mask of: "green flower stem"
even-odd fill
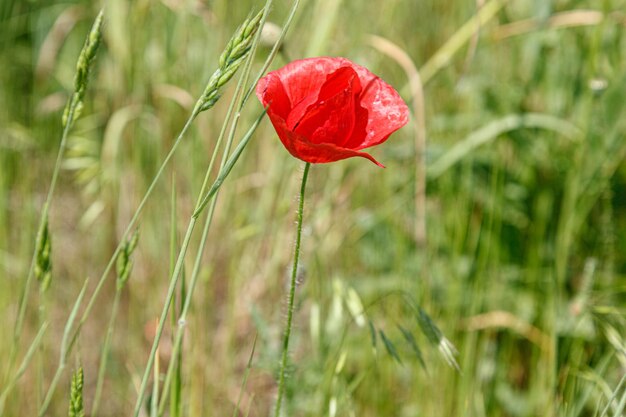
[[[300,252],[303,216],[304,201],[306,184],[311,163],[307,162],[304,168],[299,198],[299,205],[297,215],[297,230],[293,266],[291,276],[288,304],[287,321],[283,339],[282,356],[279,375],[278,393],[274,413],[274,417],[278,417],[280,414],[281,405],[285,387],[285,374],[288,358],[288,351],[291,332],[294,306],[294,302]]]

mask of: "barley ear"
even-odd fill
[[[64,127],[78,118],[82,109],[83,101],[87,86],[90,71],[96,56],[102,37],[103,10],[101,10],[97,16],[93,24],[90,32],[79,55],[76,66],[76,72],[74,82],[74,92],[68,101],[64,111],[62,121]]]
[[[213,74],[209,80],[203,94],[196,104],[197,113],[207,110],[213,107],[220,97],[220,90],[234,75],[246,58],[251,48],[255,35],[259,29],[262,12],[259,12],[255,17],[246,19],[233,35],[222,53],[219,60],[219,67]]]
[[[80,365],[74,374],[73,373],[71,384],[71,390],[68,417],[83,417],[85,416],[83,404],[83,384],[84,380],[83,369]]]

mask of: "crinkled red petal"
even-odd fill
[[[339,146],[347,140],[352,134],[355,123],[355,117],[356,97],[359,93],[361,88],[357,74],[349,67],[343,67],[328,76],[326,83],[321,87],[318,101],[309,107],[300,119],[291,119],[295,112],[291,112],[287,121],[287,126],[300,135],[306,137],[309,142],[317,144],[327,143]],[[290,120],[298,121],[294,123]]]
[[[369,154],[355,150],[339,147],[335,145],[325,143],[317,144],[309,142],[307,139],[288,129],[285,121],[280,117],[275,114],[268,112],[271,121],[281,141],[287,150],[295,157],[304,161],[314,163],[323,163],[332,162],[356,156],[368,159],[377,165],[384,168],[385,167]]]

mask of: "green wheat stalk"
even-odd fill
[[[234,74],[231,70],[233,65],[239,68],[240,62],[230,60],[242,49],[233,47],[231,52],[224,54],[223,64],[210,79],[203,93],[163,162],[152,181],[122,236],[121,243],[117,247],[104,270],[74,331],[72,336],[67,343],[67,348],[63,353],[58,365],[56,374],[48,390],[47,398],[51,396],[58,382],[58,376],[64,367],[66,360],[95,304],[97,298],[103,287],[107,277],[114,265],[130,232],[137,222],[149,197],[155,188],[158,180],[161,176],[174,153],[199,113],[212,107],[219,97],[219,91]],[[50,402],[45,400],[40,410],[40,415],[44,414]],[[257,18],[246,20],[244,27],[249,29],[249,23]],[[255,32],[243,30],[249,36],[253,36]],[[244,43],[249,42],[249,38],[245,38],[240,41]],[[215,81],[217,73],[221,73],[220,77]],[[235,35],[240,37],[240,30]],[[159,326],[163,326],[163,321],[160,321]],[[260,24],[257,19],[257,29]]]
[[[52,263],[51,259],[52,247],[51,236],[49,230],[48,216],[45,217],[43,227],[38,235],[36,240],[39,244],[37,250],[34,275],[39,284],[39,325],[42,326],[47,322],[47,294],[51,283],[52,273]],[[42,342],[39,348],[37,364],[37,401],[40,401],[43,390],[44,382],[44,361],[46,350],[45,343]]]
[[[181,399],[182,395],[182,351],[179,351],[174,360],[176,364],[174,372],[174,382],[170,388],[171,401],[170,402],[170,417],[179,417],[182,412],[182,403]],[[170,266],[169,275],[173,274],[176,260],[177,244],[177,190],[176,185],[175,176],[173,173],[172,178],[172,189],[170,207],[171,205],[171,215],[170,222],[171,226],[170,237]],[[179,297],[182,311],[182,306],[185,302],[185,278],[183,274]],[[177,315],[174,308],[171,317],[171,324],[172,328],[176,328],[176,321]],[[174,342],[174,337],[172,334],[172,345]]]
[[[269,10],[267,4],[264,11],[245,21],[237,30],[220,58],[220,67],[210,79],[204,92],[198,101],[194,109],[194,113],[198,113],[212,107],[219,96],[219,88],[233,76],[234,72],[230,67],[238,69],[244,60],[242,56],[247,58],[248,63],[241,79],[246,79],[250,68],[251,56],[250,51],[254,49],[258,41],[258,29],[263,23]],[[170,278],[170,283],[153,344],[143,376],[133,415],[138,416],[145,396],[150,375],[171,303],[181,274],[182,266],[196,222],[196,218],[192,217],[190,221],[178,255],[174,270]],[[196,210],[199,205],[206,186],[206,181],[201,190],[196,205]],[[164,387],[163,397],[168,394],[168,387]],[[172,361],[176,361],[175,354]],[[209,175],[208,169],[205,178]]]
[[[137,245],[139,236],[137,229],[133,234],[124,244],[120,253],[117,258],[116,265],[117,278],[116,281],[116,288],[111,313],[101,354],[96,386],[93,403],[91,411],[91,416],[96,416],[100,405],[102,391],[104,379],[106,372],[111,341],[119,308],[122,292],[130,276],[133,264],[131,257]]]
[[[49,210],[57,183],[59,174],[64,156],[68,134],[74,122],[79,116],[82,108],[90,73],[102,38],[103,13],[102,9],[97,16],[81,51],[76,66],[76,74],[74,82],[74,91],[68,101],[62,118],[63,130],[49,189],[40,218],[36,241],[31,263],[18,305],[18,313],[14,329],[12,345],[8,368],[10,372],[13,366],[22,331],[32,278],[36,275],[42,284],[42,288],[48,286],[50,282],[51,267],[50,260],[50,235],[48,229],[48,218]]]
[[[52,399],[53,394],[58,383],[65,368],[67,359],[71,348],[70,341],[70,332],[77,315],[80,306],[84,297],[89,279],[86,279],[80,292],[76,300],[66,323],[62,337],[59,358],[59,364],[51,382],[43,402],[38,412],[38,417],[43,417],[46,413],[48,407]]]
[[[150,196],[156,187],[157,183],[182,140],[186,135],[196,117],[203,111],[207,110],[213,106],[219,97],[219,91],[234,74],[233,66],[239,68],[240,62],[230,59],[240,53],[241,48],[232,47],[229,53],[223,54],[224,58],[221,65],[208,82],[204,91],[171,148],[158,170],[134,213],[108,263],[100,277],[94,290],[68,344],[67,354],[69,354],[90,314],[111,270],[116,262],[126,240],[136,224]],[[257,18],[247,19],[244,25],[245,29],[243,33],[249,35],[240,41],[245,44],[249,41],[248,37],[255,35],[249,29],[249,23]],[[240,37],[240,30],[235,34]],[[50,390],[55,388],[51,385]],[[259,24],[257,20],[257,30]],[[222,75],[216,77],[218,73]]]
[[[7,384],[0,395],[0,415],[3,415],[4,407],[8,396],[28,367],[35,353],[39,348],[43,339],[43,337],[48,327],[48,322],[43,323],[24,357],[21,364],[16,373]]]

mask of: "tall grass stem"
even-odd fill
[[[36,266],[38,251],[44,237],[44,231],[47,226],[50,206],[55,192],[67,145],[68,136],[75,119],[79,116],[87,86],[90,70],[97,53],[102,37],[103,11],[101,10],[97,16],[86,39],[77,61],[73,92],[68,101],[62,118],[63,129],[58,151],[47,195],[43,207],[39,222],[37,235],[29,270],[18,304],[18,312],[15,324],[9,360],[8,373],[10,373],[13,367],[22,331],[30,289]]]
[[[182,324],[178,326],[174,340],[173,359],[168,368],[163,387],[164,394],[162,396],[159,408],[159,416],[163,415],[167,397],[167,392],[173,377],[173,371],[177,365],[176,360],[181,349],[187,315],[192,301],[192,297],[199,275],[202,258],[206,244],[217,200],[217,194],[211,202],[195,259],[188,290],[178,322]],[[280,49],[286,33],[291,25],[299,4],[299,0],[295,0],[278,39],[274,45],[263,66],[248,89],[240,102],[236,118],[254,90],[258,81],[267,69]],[[225,120],[217,140],[216,149],[218,149],[225,134],[227,125],[235,106],[237,94],[235,94],[226,114]],[[223,180],[219,181],[220,177],[231,171],[223,168],[231,164],[225,159],[229,152],[225,152],[223,157],[218,178],[211,189],[215,188],[214,195],[218,192]],[[265,110],[258,118],[241,141],[238,149],[246,144],[264,116]],[[215,161],[216,152],[214,153],[210,162],[208,170],[201,188],[204,192],[208,184],[209,176]],[[198,216],[200,211],[212,196],[210,190],[205,199],[194,215]],[[231,128],[231,136],[228,141],[231,142],[235,130]],[[271,1],[266,3],[265,10],[269,9]],[[261,26],[265,22],[266,16],[264,15],[261,20]],[[238,157],[236,149],[233,156]],[[253,48],[257,48],[255,43]],[[250,71],[247,66],[246,71]],[[229,150],[230,145],[226,145]]]
[[[144,373],[134,411],[134,417],[138,417],[145,394],[150,372],[162,334],[167,316],[180,275],[185,256],[187,252],[192,234],[196,224],[198,211],[202,203],[212,166],[210,165],[207,169],[202,187],[199,193],[195,207],[194,214],[190,219],[185,237],[182,243],[174,271],[170,278],[170,283],[149,358]],[[233,98],[233,103],[239,98],[242,87],[246,84],[254,55],[257,46],[259,41],[260,31],[253,32],[254,37],[250,41],[248,54],[240,59],[245,59],[245,65],[244,70],[240,78],[235,95]],[[227,158],[240,116],[240,112],[245,102],[243,99],[239,103],[239,108],[233,119],[229,140],[225,148],[222,166],[226,163]],[[272,0],[268,0],[260,17],[254,19],[259,28],[263,26],[271,7]],[[167,397],[169,389],[165,386],[163,396]],[[176,352],[172,359],[172,364],[176,362]],[[171,366],[168,369],[168,374],[172,372],[174,368]],[[186,298],[191,300],[191,293]],[[165,401],[161,401],[164,407]]]

